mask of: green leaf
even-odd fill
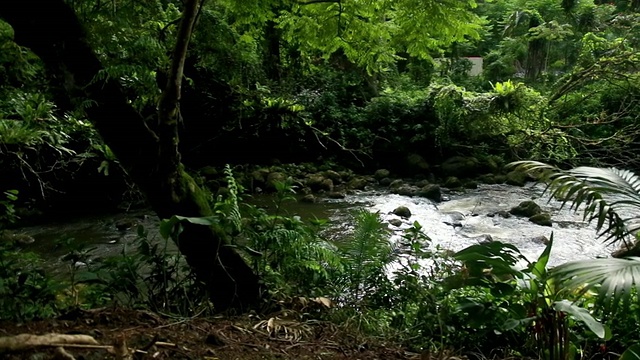
[[[107,160],[103,160],[97,170],[99,173],[103,173],[106,176],[110,175],[109,174],[109,163]]]
[[[520,261],[526,259],[515,246],[508,244],[497,241],[485,244],[479,244],[468,247],[456,253],[453,257],[465,264],[471,276],[484,277],[486,270],[490,270],[490,273],[498,277],[507,276],[522,277],[522,273],[513,267]]]
[[[537,318],[533,317],[528,317],[530,318],[518,319],[510,319],[506,320],[503,326],[502,330],[506,331],[515,329],[516,328],[522,325],[528,325]]]
[[[547,245],[542,253],[537,260],[533,265],[532,272],[538,279],[542,279],[546,277],[546,266],[549,260],[550,253],[553,243],[553,231],[550,237],[550,239]]]
[[[563,312],[572,315],[575,319],[584,323],[594,334],[600,338],[605,339],[606,333],[604,326],[594,318],[591,315],[586,309],[582,308],[567,300],[563,300],[554,302],[553,307],[555,310]]]
[[[634,344],[625,351],[621,356],[619,360],[640,360],[640,344]]]
[[[176,228],[176,224],[177,225],[184,221],[197,225],[210,226],[217,224],[219,224],[218,218],[214,216],[202,217],[187,217],[175,215],[168,219],[163,219],[160,224],[160,228],[159,230],[160,234],[164,239],[168,239],[170,237],[179,235],[182,231],[181,227]]]
[[[598,305],[611,312],[622,311],[630,306],[632,294],[638,292],[640,285],[640,258],[636,257],[610,258],[578,261],[562,264],[552,270],[552,275],[560,280],[565,288],[577,290],[583,294],[594,288],[598,294]],[[620,307],[621,302],[625,307]]]

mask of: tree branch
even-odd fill
[[[160,158],[172,160],[161,163],[165,166],[159,170],[163,178],[167,176],[169,181],[166,185],[170,187],[177,176],[180,159],[178,148],[179,139],[178,134],[178,124],[181,120],[179,105],[184,68],[189,44],[192,35],[196,17],[197,17],[200,0],[187,0],[178,32],[175,46],[173,51],[171,68],[168,75],[167,83],[159,102],[158,117],[158,129],[160,141]]]
[[[310,1],[299,2],[300,5],[308,5],[322,3],[339,3],[342,1],[338,0],[308,0]]]

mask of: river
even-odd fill
[[[518,187],[506,185],[480,185],[477,189],[448,193],[447,200],[437,204],[427,199],[390,194],[383,191],[362,192],[349,195],[344,199],[328,200],[313,204],[299,202],[286,204],[286,213],[306,219],[314,217],[331,219],[332,235],[338,237],[349,230],[351,210],[361,207],[380,214],[384,222],[399,218],[403,223],[399,226],[390,225],[397,239],[402,231],[415,221],[419,222],[432,241],[431,245],[456,251],[477,243],[489,235],[494,240],[511,243],[517,246],[525,256],[533,261],[545,247],[542,236],[549,238],[554,233],[554,246],[551,253],[550,265],[557,265],[568,261],[609,256],[613,248],[605,246],[597,236],[594,226],[584,222],[581,213],[574,213],[567,207],[561,209],[560,202],[541,196],[542,187],[533,185]],[[70,240],[92,248],[92,257],[104,257],[121,253],[124,246],[129,245],[135,239],[137,226],[142,225],[148,230],[150,236],[160,240],[157,230],[159,222],[150,211],[142,210],[127,214],[93,217],[20,229],[19,232],[32,236],[36,242],[27,247],[39,253],[49,262],[58,262],[70,249],[63,241]],[[535,225],[524,218],[499,216],[499,212],[506,212],[523,201],[533,199],[552,216],[553,227]],[[410,209],[412,216],[403,220],[391,212],[401,205]],[[255,204],[268,207],[271,201],[266,195],[250,200]]]

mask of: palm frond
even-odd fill
[[[637,213],[640,208],[640,177],[630,171],[613,168],[579,167],[568,170],[562,170],[544,163],[533,161],[520,161],[510,164],[533,175],[540,181],[548,183],[544,193],[550,193],[551,196],[562,200],[563,207],[568,204],[572,210],[578,211],[580,207],[584,205],[583,214],[586,221],[596,223],[596,229],[601,237],[606,235],[605,242],[626,242],[629,235],[640,229],[640,216],[634,215],[624,218],[623,212]]]
[[[632,295],[637,296],[640,290],[640,257],[630,257],[626,258],[612,258],[592,260],[575,261],[561,265],[551,270],[551,275],[562,281],[567,289],[579,289],[583,295],[590,290],[594,290],[598,295],[598,301],[604,309],[612,311],[629,308]]]

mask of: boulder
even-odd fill
[[[640,256],[640,242],[636,242],[635,245],[623,245],[617,250],[613,252],[612,253],[612,257],[617,258],[627,257],[630,256]]]
[[[305,163],[300,165],[300,168],[304,171],[308,173],[316,173],[318,170],[316,166],[314,164],[310,163]]]
[[[478,180],[479,181],[485,184],[495,184],[496,182],[495,175],[493,174],[485,174],[481,175],[477,178]]]
[[[404,185],[404,184],[403,180],[399,179],[395,179],[397,180],[393,180],[389,185],[390,189],[399,188]]]
[[[260,169],[255,170],[251,173],[251,177],[253,181],[261,185],[258,186],[260,186],[264,185],[268,176],[270,172],[267,168],[262,168]]]
[[[444,161],[441,165],[441,169],[444,176],[467,177],[471,177],[477,174],[480,167],[480,163],[477,158],[472,157],[454,156]]]
[[[462,187],[462,183],[457,177],[453,176],[450,176],[445,180],[444,185],[446,187],[452,189],[460,188]]]
[[[391,219],[387,222],[392,225],[396,227],[400,227],[402,224],[402,220],[398,219]]]
[[[494,176],[495,185],[496,184],[501,184],[506,182],[506,176],[501,174],[498,174]]]
[[[519,186],[523,186],[527,183],[528,176],[525,172],[515,169],[517,170],[513,170],[506,174],[506,183],[510,185]]]
[[[549,213],[543,212],[544,213],[537,214],[530,217],[529,216],[529,221],[530,221],[535,224],[543,226],[547,226],[551,227],[552,225],[551,217]]]
[[[483,234],[479,236],[475,238],[474,239],[480,244],[485,244],[490,243],[494,241],[493,237],[489,234]]]
[[[340,175],[342,180],[345,181],[351,180],[354,176],[354,174],[350,171],[341,171],[337,173]]]
[[[384,178],[379,180],[379,184],[382,186],[389,186],[392,182],[393,180],[391,178],[387,177]]]
[[[520,203],[519,205],[513,208],[509,211],[512,215],[524,217],[531,217],[539,214],[543,212],[539,205],[533,201],[529,200]]]
[[[429,169],[429,165],[423,157],[417,154],[413,153],[407,156],[406,161],[407,166],[406,169],[409,173],[414,174],[419,174],[427,172]]]
[[[333,182],[331,179],[327,178],[320,174],[314,174],[309,177],[306,181],[306,185],[314,191],[333,191]]]
[[[379,169],[375,171],[374,176],[375,179],[380,181],[381,179],[388,178],[390,175],[390,171],[386,169]]]
[[[462,222],[465,218],[464,214],[461,214],[463,213],[457,211],[453,211],[453,212],[444,213],[445,216],[446,214],[446,219],[442,222],[444,223],[451,226],[456,227],[461,227],[463,226]]]
[[[368,183],[366,179],[361,177],[353,177],[348,183],[348,188],[356,190],[362,190],[366,187]]]
[[[478,183],[476,181],[472,181],[472,180],[464,183],[463,187],[467,189],[477,189],[478,187]]]
[[[537,236],[531,239],[532,242],[539,244],[546,245],[544,246],[548,245],[550,241],[546,236],[542,235],[541,236]]]
[[[401,185],[400,187],[394,188],[391,189],[391,192],[395,194],[406,196],[412,196],[410,197],[416,196],[419,190],[418,188],[408,185]]]
[[[323,180],[321,184],[321,190],[331,192],[333,192],[334,186],[333,180],[328,178],[327,178]]]
[[[400,206],[393,210],[393,214],[394,214],[403,218],[410,218],[412,214],[409,208],[405,206]]]
[[[346,197],[346,193],[341,191],[332,191],[325,195],[329,198],[334,199],[343,199]]]
[[[308,194],[301,198],[301,202],[308,203],[315,203],[316,201],[316,199],[314,195],[312,194]]]
[[[483,159],[481,163],[482,168],[492,173],[496,173],[500,171],[504,165],[504,160],[496,156],[492,156],[490,155]]]
[[[417,193],[417,195],[434,201],[439,203],[442,199],[442,194],[440,186],[436,184],[428,184],[420,189]]]
[[[334,184],[338,184],[342,182],[342,178],[340,174],[337,172],[333,170],[328,170],[324,172],[324,176],[332,180]]]
[[[269,191],[276,191],[276,183],[281,182],[285,182],[287,178],[287,177],[284,173],[280,172],[272,172],[267,175],[265,186],[265,188]]]

